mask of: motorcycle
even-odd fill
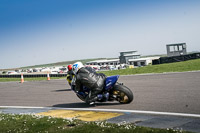
[[[118,83],[117,81],[119,77],[119,75],[114,75],[116,76],[111,76],[106,78],[105,85],[103,91],[99,94],[97,96],[97,102],[102,102],[113,101],[115,100],[122,104],[126,104],[131,103],[134,97],[132,91],[127,87],[122,84],[124,83]],[[76,92],[77,97],[83,101],[85,101],[85,99],[89,93],[90,91],[90,89],[86,87],[83,87],[81,91],[77,92],[74,90],[75,94]],[[68,82],[71,86],[71,82],[68,77]]]

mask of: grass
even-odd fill
[[[83,63],[84,64],[87,62],[96,60],[107,59],[105,58],[95,58],[93,59],[84,59],[78,60],[66,61],[54,63],[44,64],[39,65],[29,66],[17,68],[4,69],[0,69],[0,71],[10,71],[22,69],[39,68],[42,67],[51,67],[55,66],[53,67],[58,66],[65,66],[65,67],[70,64],[74,64],[74,63],[79,61]]]
[[[176,72],[193,71],[200,70],[200,59],[194,59],[196,60],[191,60],[187,61],[172,63],[156,65],[151,65],[137,68],[131,69],[127,68],[127,69],[116,70],[108,71],[99,71],[102,73],[106,74],[107,76],[116,75],[129,75],[136,74],[153,73],[159,73],[172,72]],[[17,81],[21,81],[21,79],[19,78],[0,78],[0,82]],[[26,78],[23,80],[28,81],[46,80],[48,79],[46,77],[42,77],[40,78]],[[51,79],[63,79],[67,77],[65,77],[51,77]]]
[[[195,59],[197,60],[192,60],[181,62],[172,63],[156,65],[151,65],[143,67],[141,67],[133,69],[128,69],[130,68],[125,69],[109,71],[104,71],[102,72],[108,76],[115,75],[127,75],[136,74],[153,73],[159,73],[172,72],[176,72],[193,71],[200,70],[200,59]]]
[[[84,64],[87,62],[95,60],[106,59],[104,58],[95,58],[93,59],[84,59],[80,60],[66,61],[54,63],[46,64],[32,66],[22,67],[20,68],[23,69],[34,68],[41,67],[45,67],[60,66],[67,66],[69,64],[74,64],[74,63],[79,61],[83,63]]]
[[[111,133],[109,132],[116,133],[190,133],[188,132],[176,129],[157,129],[144,127],[140,127],[133,124],[125,124],[127,123],[119,124],[112,124],[105,122],[85,122],[77,120],[70,120],[59,118],[55,118],[44,116],[38,116],[33,114],[29,115],[26,114],[22,115],[6,114],[0,113],[0,133],[15,133],[19,132],[28,133],[67,133],[86,133],[84,132],[91,133],[103,133],[101,132],[107,133]]]

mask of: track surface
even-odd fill
[[[162,74],[144,75],[126,76],[122,76],[119,78],[119,82],[122,82],[133,91],[134,95],[134,99],[132,103],[123,105],[116,102],[97,103],[97,107],[90,107],[83,102],[79,100],[70,88],[66,80],[35,81],[30,82],[25,82],[22,84],[18,82],[8,82],[0,83],[0,106],[40,106],[53,107],[76,108],[91,108],[112,109],[135,110],[155,111],[164,112],[188,113],[195,114],[200,114],[200,76],[200,72],[187,72],[185,73],[174,73]]]

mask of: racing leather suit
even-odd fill
[[[80,91],[82,88],[84,86],[90,89],[90,91],[88,95],[85,100],[87,104],[88,103],[95,102],[97,98],[97,94],[101,92],[103,89],[105,82],[106,77],[105,74],[101,73],[96,73],[95,70],[90,67],[82,67],[84,68],[80,68],[76,75],[75,87],[76,91]]]

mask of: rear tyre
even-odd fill
[[[118,101],[123,104],[127,104],[131,102],[132,102],[132,101],[134,97],[132,91],[127,87],[123,85],[118,84],[114,86],[113,91],[113,96],[115,96],[117,101]]]

